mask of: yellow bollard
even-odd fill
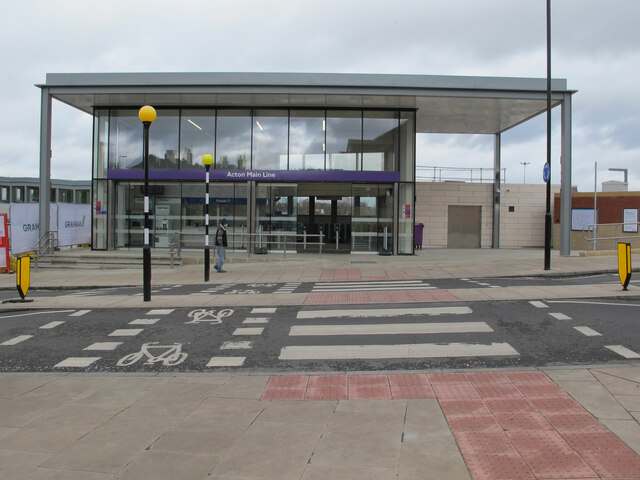
[[[617,245],[618,247],[618,271],[620,280],[622,284],[624,290],[626,291],[631,278],[631,247],[630,243],[619,242]]]
[[[28,256],[17,257],[16,268],[16,284],[18,292],[20,294],[22,301],[26,297],[30,284],[30,257]]]

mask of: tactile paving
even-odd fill
[[[465,384],[470,383],[467,379],[465,373],[442,373],[438,374],[426,374],[431,384],[434,385],[446,383],[461,383]]]
[[[484,431],[480,432],[474,431],[468,431],[466,432],[455,432],[455,438],[462,453],[467,454],[512,454],[516,453],[515,449],[506,433],[502,431]]]
[[[565,392],[556,385],[538,384],[522,384],[518,385],[519,390],[525,395],[530,398],[561,398],[569,396]]]
[[[445,400],[466,399],[481,399],[480,395],[472,384],[468,383],[464,384],[439,384],[435,383],[433,388],[438,398]]]
[[[326,385],[328,386],[313,387],[309,386],[306,391],[304,398],[306,400],[346,400],[349,398],[347,386]]]
[[[544,452],[521,452],[523,458],[527,463],[537,478],[541,478],[545,479],[550,478],[562,479],[577,478],[597,478],[595,473],[575,451],[550,451],[548,450]]]
[[[518,431],[508,432],[508,436],[518,452],[535,452],[558,451],[565,451],[569,452],[574,451],[569,444],[556,430],[541,430],[539,431]]]
[[[388,385],[389,383],[387,375],[382,375],[372,374],[370,375],[349,375],[348,378],[349,386],[372,385]]]
[[[348,385],[348,376],[344,375],[313,375],[309,377],[308,388],[323,387],[342,387],[346,388]]]
[[[615,435],[608,431],[592,431],[590,432],[566,432],[562,435],[566,440],[574,449],[580,453],[584,453],[592,451],[601,451],[620,452],[622,453],[629,452],[630,448]],[[640,469],[638,473],[640,476]]]
[[[465,459],[469,468],[472,473],[474,480],[536,480],[533,474],[520,455],[516,454],[500,454],[496,455],[465,455]]]
[[[430,383],[426,374],[389,374],[388,377],[389,382],[392,387],[397,386],[430,386]]]
[[[300,375],[282,375],[278,376],[271,376],[268,383],[268,388],[271,387],[280,388],[284,387],[289,388],[306,388],[309,378],[308,376]]]
[[[443,411],[446,415],[455,414],[465,414],[469,415],[474,414],[489,414],[490,411],[482,400],[479,399],[475,400],[440,400],[440,405]]]
[[[509,384],[512,381],[502,372],[495,372],[490,371],[486,372],[480,372],[464,373],[467,380],[476,385],[489,384],[500,384],[505,383]]]
[[[631,479],[640,479],[640,457],[630,450],[628,452],[592,451],[582,454],[585,460],[602,478]]]
[[[391,394],[393,399],[418,399],[435,398],[435,394],[432,389],[430,385],[404,386],[397,386],[391,385]]]
[[[505,374],[513,383],[517,385],[526,384],[543,384],[556,385],[547,375],[540,371],[511,371],[509,372],[505,372]]]
[[[570,397],[566,396],[567,397],[545,398],[533,398],[529,400],[532,405],[544,414],[565,413],[586,413],[582,406]]]
[[[544,416],[551,424],[556,429],[561,433],[581,431],[591,432],[596,431],[608,431],[605,427],[587,412],[580,412],[568,413],[553,414],[548,414]]]
[[[485,402],[490,411],[495,412],[511,413],[516,412],[530,412],[535,411],[535,407],[525,398],[518,398],[516,399],[487,399]]]
[[[480,432],[487,431],[504,431],[493,415],[489,414],[476,414],[472,415],[458,414],[447,414],[447,420],[452,431],[456,432],[471,431],[476,431]]]
[[[482,398],[487,399],[525,399],[524,395],[520,391],[517,387],[511,384],[482,384],[474,386]]]
[[[517,412],[511,413],[497,412],[494,414],[496,418],[505,430],[511,431],[520,430],[538,430],[551,429],[551,426],[540,413],[534,412]]]
[[[359,400],[368,399],[375,400],[390,399],[392,398],[390,388],[388,384],[360,385],[354,385],[350,384],[348,388],[349,400]]]

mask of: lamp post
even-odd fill
[[[210,154],[205,154],[202,158],[202,162],[206,170],[206,178],[205,182],[206,184],[205,207],[205,229],[204,264],[204,281],[208,283],[210,276],[210,257],[209,234],[209,189],[210,179],[209,172],[210,168],[213,163],[213,156]]]
[[[546,115],[547,125],[547,158],[546,163],[548,166],[548,177],[546,180],[546,197],[545,220],[544,263],[544,270],[550,270],[551,266],[551,232],[552,226],[550,205],[551,203],[551,92],[551,0],[546,0],[546,19],[547,75]]]
[[[149,130],[151,123],[156,119],[156,110],[150,106],[143,106],[139,111],[138,115],[143,124],[143,151],[144,173],[144,232],[143,255],[143,301],[150,301],[151,297],[151,262],[150,239],[149,195]]]
[[[523,165],[523,184],[526,184],[526,166],[530,164],[530,162],[521,162],[519,163]]]

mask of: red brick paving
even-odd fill
[[[640,480],[640,457],[578,404],[542,372],[516,371],[512,372],[485,372],[426,374],[294,375],[271,376],[261,400],[355,400],[437,398],[474,480],[620,479]]]
[[[454,301],[458,299],[446,290],[412,290],[408,291],[359,292],[308,293],[305,298],[304,304],[309,305],[340,304],[407,303],[447,301]]]

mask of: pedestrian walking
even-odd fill
[[[223,218],[219,223],[218,228],[216,232],[215,239],[215,245],[218,257],[217,262],[213,266],[220,274],[225,272],[222,267],[226,258],[227,236],[226,228],[228,225],[227,219]]]

